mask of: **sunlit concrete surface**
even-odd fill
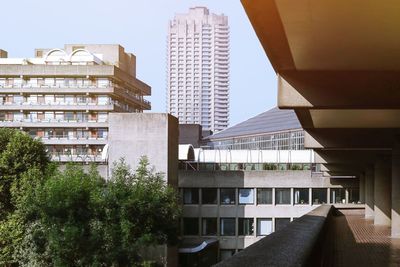
[[[339,209],[332,218],[332,229],[329,237],[326,241],[327,244],[331,244],[331,252],[328,258],[325,262],[324,266],[400,266],[400,240],[391,238],[391,230],[389,226],[378,226],[373,224],[373,220],[366,220],[364,217],[364,209]]]

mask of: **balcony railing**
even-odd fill
[[[319,172],[320,166],[314,163],[311,164],[307,163],[204,163],[185,161],[179,163],[179,170],[196,171],[265,171],[269,170],[274,171],[300,170],[310,170],[313,172]]]

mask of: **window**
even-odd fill
[[[238,193],[239,197],[239,204],[253,204],[254,202],[254,190],[251,188],[241,188]]]
[[[290,218],[275,218],[275,231],[278,231],[284,228],[288,225],[290,224]]]
[[[202,218],[202,232],[201,232],[203,236],[216,236],[217,234],[217,218]]]
[[[294,204],[309,204],[309,189],[307,188],[295,188],[294,191]]]
[[[270,218],[258,218],[257,221],[257,236],[263,236],[268,235],[272,233],[272,219]]]
[[[349,203],[359,203],[360,199],[359,194],[359,189],[357,188],[350,188],[349,190],[348,188],[349,196]]]
[[[235,192],[235,188],[226,188],[224,189],[220,189],[220,203],[223,204],[227,205],[228,204],[235,204],[235,197],[236,193]]]
[[[331,202],[332,204],[341,203],[345,203],[346,201],[345,193],[345,189],[341,188],[331,188],[330,193],[331,191]]]
[[[313,188],[312,191],[312,196],[313,204],[323,204],[327,203],[327,189],[325,188]]]
[[[257,204],[272,204],[272,188],[260,188],[258,189],[257,190]]]
[[[238,235],[243,236],[249,235],[253,235],[254,231],[254,219],[252,218],[239,218],[238,221]]]
[[[220,218],[220,235],[223,236],[235,236],[236,223],[236,219],[234,218]]]
[[[203,188],[202,191],[202,204],[217,204],[217,189],[215,188]]]
[[[290,188],[278,188],[276,189],[275,190],[275,203],[276,205],[285,204],[291,204]]]
[[[183,203],[186,204],[198,204],[199,202],[199,192],[197,188],[187,188],[183,189]]]
[[[183,218],[183,235],[198,235],[199,233],[199,222],[198,218]]]

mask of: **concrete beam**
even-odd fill
[[[372,164],[375,162],[377,155],[391,155],[391,150],[315,150],[315,159],[316,163],[325,164],[351,165],[355,165],[359,166],[367,164]]]
[[[378,72],[370,71],[342,72],[338,71],[334,72],[330,71],[283,71],[278,77],[278,104],[279,108],[299,109],[309,108],[330,109],[356,108],[361,109],[377,109],[400,108],[400,94],[398,88],[400,81],[400,76],[399,72]],[[283,74],[287,79],[283,78]]]
[[[396,129],[306,129],[305,136],[304,147],[311,149],[391,149],[394,142],[394,137],[397,131]]]

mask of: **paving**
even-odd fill
[[[327,242],[330,242],[331,248],[331,254],[328,261],[323,265],[331,266],[400,266],[400,239],[394,239],[390,238],[390,227],[384,226],[375,226],[372,220],[368,220],[364,219],[364,210],[356,209],[343,209],[337,211],[332,222],[330,236]]]

